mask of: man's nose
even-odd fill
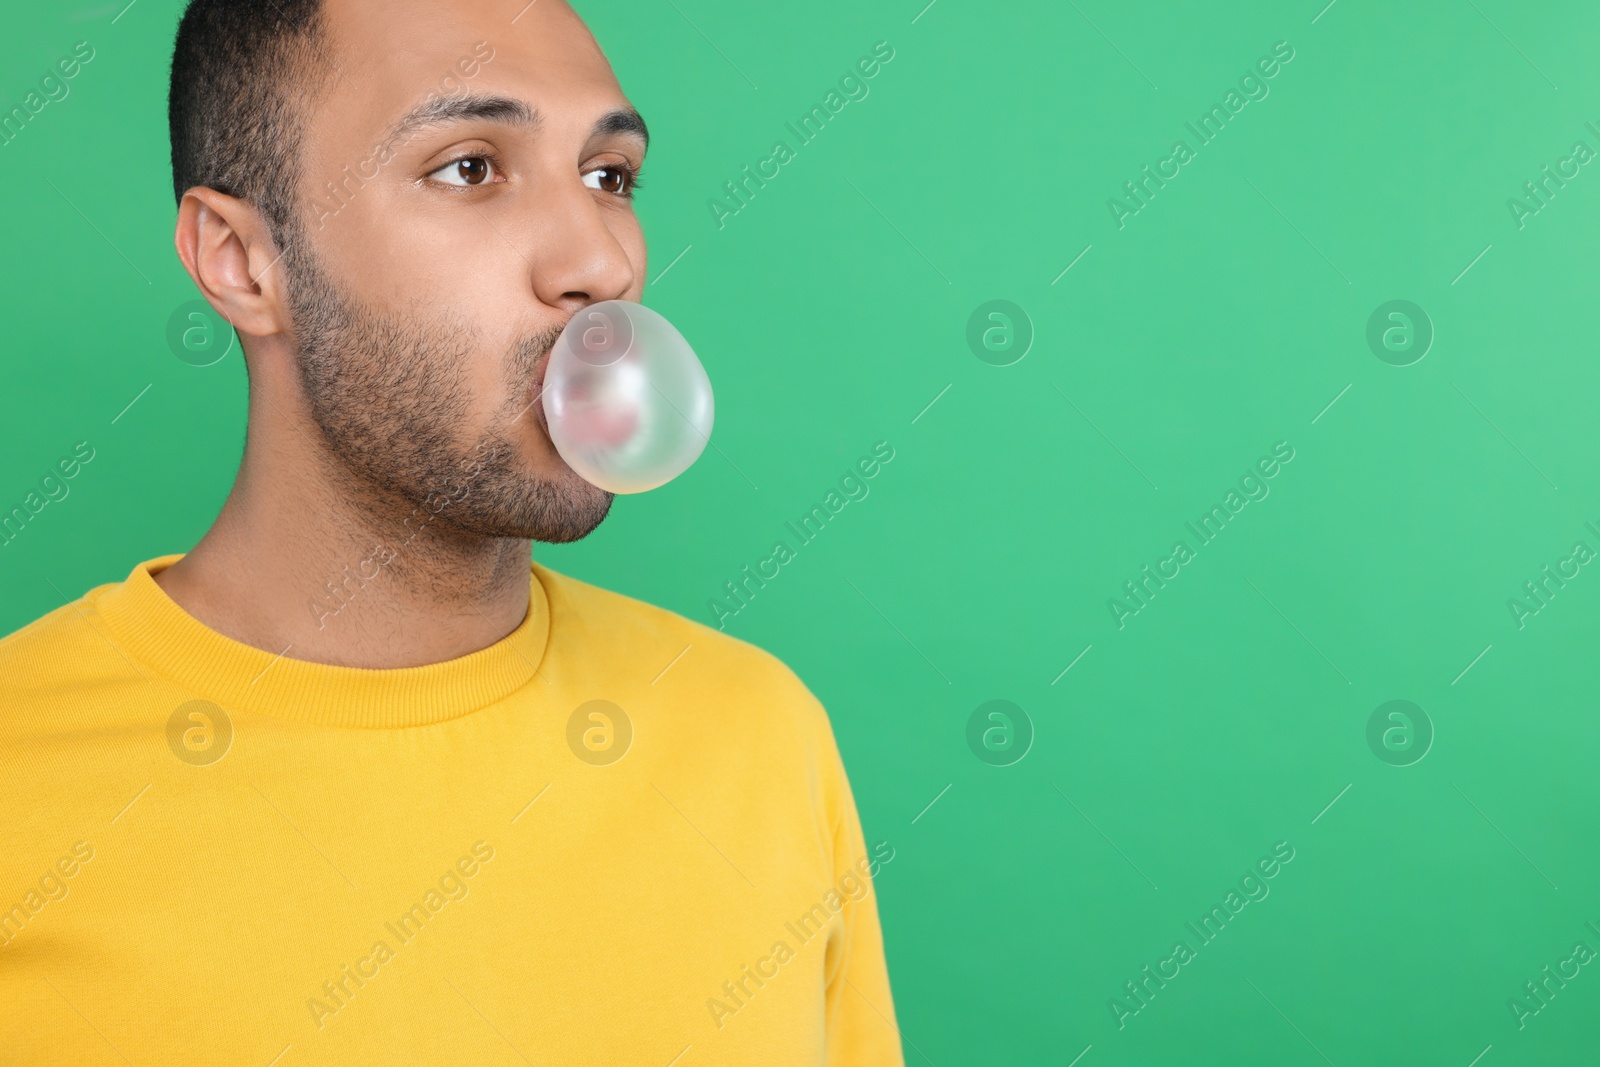
[[[627,251],[612,229],[614,219],[595,199],[598,194],[574,175],[557,183],[548,183],[539,191],[527,232],[533,287],[540,300],[548,306],[572,310],[603,300],[626,298],[638,277]]]

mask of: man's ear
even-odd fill
[[[185,268],[211,306],[244,335],[267,336],[285,331],[288,326],[281,254],[261,213],[251,203],[198,185],[188,190],[180,203],[174,237],[176,251]]]

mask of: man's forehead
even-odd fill
[[[536,94],[527,102],[538,109],[554,96],[567,95],[589,100],[598,111],[626,103],[605,56],[577,14],[559,0],[537,0],[529,6],[495,0],[324,0],[324,59],[334,68],[325,102],[354,120],[358,111],[367,120],[387,126],[422,101],[490,88],[509,96]],[[341,95],[352,106],[362,97],[360,106],[339,108]]]
[[[593,39],[579,16],[562,0],[538,0],[519,10],[519,0],[321,0],[325,22],[333,37],[346,46],[386,44],[425,54],[449,42],[489,39],[494,43],[538,48],[541,44],[570,47],[581,39],[593,48]]]

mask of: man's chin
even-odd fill
[[[594,531],[607,516],[615,495],[586,482],[561,460],[545,469],[525,470],[498,463],[478,473],[460,492],[448,494],[459,498],[438,511],[438,518],[461,531],[481,537],[525,539],[554,544],[576,542]]]
[[[538,521],[530,524],[530,532],[523,535],[544,543],[558,544],[578,541],[592,533],[607,517],[615,495],[591,484],[568,470],[569,481],[565,479],[551,487],[554,507],[538,517]]]

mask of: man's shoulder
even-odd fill
[[[63,696],[108,691],[145,680],[113,643],[96,605],[97,596],[109,586],[99,586],[77,599],[54,609],[0,639],[0,738],[38,720],[36,713],[61,708]]]
[[[534,569],[549,598],[552,616],[565,631],[563,638],[580,642],[579,647],[609,647],[625,651],[630,659],[660,658],[659,669],[666,671],[677,666],[676,656],[699,658],[701,671],[710,665],[721,685],[732,685],[767,699],[788,699],[820,712],[821,708],[812,692],[783,660],[765,649],[671,610],[567,575],[535,562]]]
[[[95,598],[107,586],[99,586],[79,598],[54,609],[0,638],[0,691],[37,673],[54,673],[88,651],[114,653],[105,638],[98,635],[91,617],[96,613]]]
[[[780,657],[758,646],[654,604],[534,565],[550,601],[552,670],[546,680],[615,699],[626,710],[634,700],[656,718],[659,737],[681,747],[687,765],[711,758],[723,788],[761,788],[727,768],[734,765],[757,769],[768,785],[820,804],[818,828],[824,839],[836,824],[847,787],[829,715],[820,700]]]

